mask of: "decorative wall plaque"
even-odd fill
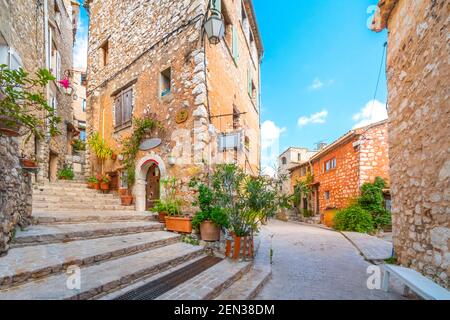
[[[183,123],[187,121],[189,115],[187,110],[181,110],[176,114],[176,118],[175,120],[177,124],[179,124]]]
[[[153,149],[159,146],[162,142],[162,140],[158,138],[151,138],[153,139],[148,139],[143,141],[140,146],[139,148],[141,151],[145,151]]]

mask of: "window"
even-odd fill
[[[228,150],[235,150],[242,149],[241,135],[240,132],[235,132],[233,133],[223,134],[219,135],[218,140],[218,150],[224,152]]]
[[[298,153],[297,157],[297,161],[300,162],[301,162],[301,153]]]
[[[131,125],[132,116],[133,110],[133,88],[127,88],[122,91],[115,96],[115,105],[114,111],[115,121],[115,126],[116,130],[120,130]]]
[[[127,171],[121,171],[120,174],[120,189],[128,189],[128,176]]]
[[[222,13],[224,22],[225,32],[224,36],[225,42],[230,50],[235,63],[237,64],[238,60],[238,35],[236,27],[232,24],[232,21],[228,12],[222,1]]]
[[[22,62],[20,57],[16,51],[12,48],[11,48],[6,45],[0,45],[0,64],[4,64],[8,66],[8,68],[12,70],[16,70],[22,67]]]
[[[336,169],[336,158],[333,158],[333,159],[326,161],[324,165],[324,171],[327,172],[332,171],[330,170]]]
[[[326,191],[324,194],[324,197],[326,201],[329,201],[330,199],[330,191]]]
[[[233,110],[233,129],[235,130],[239,129],[240,125],[240,112],[234,105]]]
[[[82,106],[82,111],[85,112],[86,112],[86,99],[82,99],[82,104],[81,102]]]
[[[100,48],[101,53],[101,57],[103,66],[105,66],[108,64],[109,60],[109,40],[106,40],[103,45],[102,44]]]
[[[171,93],[171,68],[167,68],[167,69],[160,73],[160,87],[161,97],[163,97]]]
[[[54,3],[55,17],[55,21],[59,29],[61,26],[60,27],[61,22],[61,13],[60,9],[58,5],[58,0],[55,0]]]
[[[287,158],[286,157],[282,157],[282,164],[285,165],[287,164]]]
[[[84,130],[80,130],[80,136],[79,136],[81,141],[85,142],[86,140],[86,131]]]

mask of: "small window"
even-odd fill
[[[120,189],[128,189],[128,175],[126,171],[121,171],[120,174]]]
[[[298,153],[297,157],[297,161],[300,162],[301,162],[301,153]]]
[[[231,19],[227,10],[222,3],[222,12],[224,24],[224,38],[226,43],[230,49],[233,47],[233,39],[234,27],[232,23]]]
[[[324,194],[324,197],[326,201],[329,201],[330,199],[330,191],[326,191]]]
[[[101,51],[101,55],[102,61],[103,66],[106,66],[108,64],[109,60],[109,42],[108,40],[100,47]]]
[[[85,130],[80,130],[80,136],[79,136],[81,141],[85,142],[86,140],[86,134]]]
[[[116,130],[120,130],[131,125],[132,116],[133,112],[133,88],[127,88],[122,91],[115,96],[115,105],[114,109],[115,121],[115,126]]]
[[[239,110],[235,107],[233,107],[233,129],[235,130],[239,129],[240,125],[240,116],[241,114]]]
[[[160,83],[161,97],[163,97],[171,93],[171,68],[167,68],[167,69],[160,73]]]
[[[327,172],[332,171],[330,170],[336,169],[336,158],[333,158],[333,159],[326,161],[324,165],[324,171]]]
[[[86,112],[86,99],[82,99],[82,111],[85,112]]]
[[[287,164],[287,158],[286,157],[282,157],[282,164],[285,165]]]

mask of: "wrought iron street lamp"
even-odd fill
[[[221,12],[215,8],[214,8],[210,10],[209,18],[206,21],[204,25],[205,31],[207,35],[210,42],[210,43],[214,44],[218,44],[220,41],[224,36],[225,28],[224,23]]]

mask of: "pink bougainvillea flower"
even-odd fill
[[[68,89],[70,85],[69,79],[62,79],[64,80],[60,80],[59,83],[60,85],[66,89]]]

